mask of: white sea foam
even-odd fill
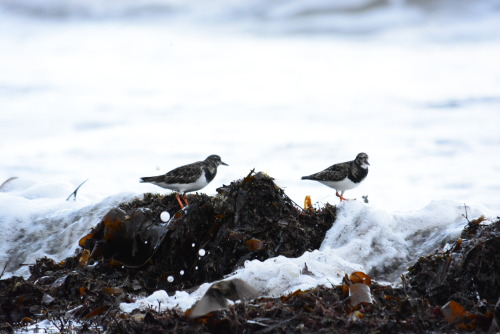
[[[0,194],[0,230],[2,230],[2,241],[0,245],[0,268],[5,268],[4,278],[14,275],[19,276],[29,276],[28,265],[35,263],[36,259],[46,256],[60,261],[67,257],[72,256],[78,247],[78,240],[86,234],[100,221],[110,208],[125,200],[132,199],[132,194],[118,194],[97,202],[84,204],[87,201],[66,201],[67,196],[75,189],[65,183],[41,184],[17,179],[9,182],[8,186]]]
[[[351,201],[340,204],[336,222],[328,232],[319,250],[308,252],[297,258],[288,258],[280,256],[262,261],[255,260],[246,262],[243,268],[238,270],[226,279],[241,278],[260,291],[263,296],[280,296],[300,289],[305,290],[321,285],[329,286],[340,283],[345,274],[349,274],[355,271],[364,271],[380,282],[398,283],[400,275],[421,256],[443,248],[449,242],[455,242],[466,224],[465,209],[461,203],[453,201],[435,201],[418,211],[392,214],[357,201]],[[164,308],[178,308],[185,311],[206,292],[211,283],[206,283],[193,293],[177,292],[172,298],[163,292],[157,292],[153,295],[134,303],[124,303],[120,305],[123,311],[130,312],[137,308],[144,309],[157,306],[159,300]],[[473,208],[467,207],[467,216],[492,215],[485,207]]]

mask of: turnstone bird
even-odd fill
[[[336,190],[336,196],[340,198],[341,201],[347,199],[343,197],[344,192],[358,186],[366,177],[368,173],[368,166],[370,165],[368,161],[368,155],[365,153],[360,153],[356,156],[355,160],[341,163],[335,164],[320,172],[307,176],[302,177],[303,180],[314,180],[324,184]]]
[[[222,281],[212,284],[205,294],[194,306],[191,310],[189,317],[193,318],[202,316],[211,312],[224,309],[228,309],[228,305],[227,298],[233,301],[245,299],[251,299],[259,297],[259,292],[254,288],[241,279],[234,279],[226,281]]]
[[[188,203],[184,193],[200,190],[210,183],[216,175],[218,165],[228,165],[220,160],[222,159],[217,155],[210,155],[205,160],[185,165],[174,169],[163,175],[148,177],[142,177],[140,182],[146,182],[154,184],[163,188],[170,189],[181,194],[186,206]],[[176,198],[181,208],[185,208],[179,197],[179,194],[176,194]]]

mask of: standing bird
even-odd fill
[[[365,153],[360,153],[356,156],[355,160],[341,163],[335,164],[320,172],[307,176],[302,177],[303,180],[314,180],[324,184],[336,190],[336,196],[340,198],[340,201],[347,199],[343,197],[344,192],[358,186],[366,177],[368,173],[368,166],[370,165],[368,161],[368,155]]]
[[[228,166],[226,163],[222,162],[220,156],[216,155],[210,155],[205,160],[185,165],[174,169],[163,175],[148,177],[142,177],[140,182],[146,182],[154,184],[160,187],[172,190],[182,194],[182,197],[186,205],[188,205],[187,199],[184,193],[200,190],[210,183],[216,175],[218,166],[223,165]],[[176,198],[182,210],[184,206],[179,197],[179,194],[176,194]]]

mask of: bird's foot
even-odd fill
[[[348,200],[348,199],[342,196],[338,196],[340,197],[340,201],[344,201]]]
[[[340,201],[347,200],[344,196],[343,198],[343,195],[338,193],[339,192],[336,192],[336,196],[340,198]]]
[[[190,205],[189,204],[186,196],[185,195],[184,193],[182,196],[182,198],[184,201],[186,206]]]

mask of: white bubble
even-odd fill
[[[195,247],[195,243],[192,243],[192,247]]]
[[[206,253],[207,252],[203,249],[200,249],[198,253],[200,256],[204,256]]]
[[[198,266],[197,267],[196,265],[195,270],[198,270]]]
[[[167,280],[169,281],[167,282],[173,282],[174,281],[174,277],[172,276],[168,276]]]
[[[184,270],[181,270],[180,273],[181,276],[184,275]]]
[[[160,219],[164,222],[168,222],[170,218],[170,216],[169,212],[165,211],[163,211],[160,215]]]

